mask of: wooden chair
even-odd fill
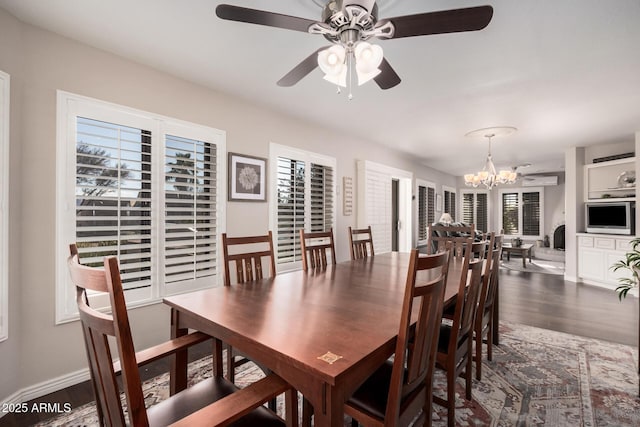
[[[489,236],[489,242],[488,247],[492,248],[488,253],[484,268],[482,284],[476,316],[474,330],[476,373],[476,380],[481,381],[482,357],[482,348],[485,335],[487,344],[487,356],[488,360],[492,361],[493,331],[495,326],[493,318],[494,305],[498,283],[498,279],[502,240],[502,235],[496,235],[492,232]]]
[[[275,258],[272,233],[270,230],[267,235],[240,237],[228,237],[226,233],[222,233],[222,241],[224,264],[224,286],[231,286],[231,267],[233,263],[237,284],[244,284],[267,277],[274,277],[276,273]],[[227,379],[231,382],[235,382],[235,369],[251,361],[244,355],[225,343]],[[269,265],[269,275],[265,276],[263,269],[263,261],[266,257]],[[269,407],[275,411],[276,403],[275,399],[269,402]],[[268,375],[271,371],[261,366],[259,367]],[[236,252],[236,248],[242,248],[245,252]],[[234,252],[230,254],[230,250]]]
[[[470,249],[471,251],[472,259],[484,259],[485,257],[485,253],[487,250],[487,245],[490,243],[486,240],[484,240],[477,242],[473,242]]]
[[[417,249],[413,249],[411,254],[406,283],[398,336],[396,344],[394,362],[387,361],[357,389],[345,404],[344,408],[345,414],[353,417],[352,425],[357,426],[359,422],[366,426],[406,426],[420,414],[421,421],[413,425],[431,424],[432,382],[442,310],[445,282],[445,273],[448,269],[450,252],[442,252],[435,255],[420,256]],[[411,317],[414,306],[419,309],[419,318],[413,326]],[[424,278],[416,279],[424,274]]]
[[[436,360],[436,367],[446,371],[447,383],[447,398],[443,399],[434,395],[434,402],[447,408],[448,420],[448,425],[452,427],[455,425],[455,384],[458,376],[462,376],[465,380],[465,396],[467,400],[471,400],[473,327],[481,285],[483,260],[472,260],[469,251],[463,260],[464,264],[455,305],[455,311],[451,324],[443,322],[440,329],[440,335]],[[467,244],[471,246],[472,240],[468,238]]]
[[[77,302],[101,424],[108,426],[165,426],[170,424],[190,426],[197,425],[243,425],[247,426],[264,425],[278,426],[293,425],[293,417],[286,422],[261,404],[286,391],[290,403],[294,392],[288,384],[276,375],[270,375],[240,390],[221,376],[222,372],[221,365],[214,360],[213,376],[178,393],[149,408],[145,407],[144,396],[142,391],[139,367],[156,360],[172,355],[192,345],[212,338],[204,334],[195,332],[136,353],[131,333],[117,257],[107,257],[104,261],[104,268],[92,268],[80,264],[76,244],[71,244],[70,249],[71,255],[68,259],[68,268],[77,292]],[[111,307],[111,314],[106,314],[90,307],[87,295],[89,291],[108,293]],[[120,397],[119,385],[116,376],[119,371],[122,375],[122,382],[125,395],[128,418],[127,422]],[[120,361],[114,363],[111,352],[110,339],[114,341]],[[219,357],[221,350],[220,340],[214,339],[214,356]],[[291,407],[287,414],[293,414],[297,408]]]
[[[464,246],[469,237],[473,243],[475,236],[475,228],[473,224],[467,226],[459,225],[449,225],[433,224],[429,226],[427,247],[428,253],[434,253],[445,250],[446,242],[451,242],[453,246],[453,251],[456,258],[461,259],[464,255]]]
[[[327,232],[306,232],[302,229],[299,230],[302,256],[302,266],[304,270],[313,269],[319,269],[326,268],[328,263],[326,250],[330,250],[331,254],[331,264],[336,264],[334,238],[332,229]]]
[[[351,260],[361,259],[375,255],[373,243],[371,225],[366,228],[362,229],[352,229],[352,227],[348,227],[348,232],[350,244]]]

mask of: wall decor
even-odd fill
[[[228,152],[228,187],[229,185],[228,198],[229,201],[257,201],[261,202],[266,201],[266,159],[262,158],[234,153]]]
[[[436,193],[436,204],[435,209],[437,212],[441,212],[442,210],[442,195],[438,193],[437,195]]]
[[[353,178],[344,176],[343,179],[343,215],[348,216],[352,215],[353,211]]]

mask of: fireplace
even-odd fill
[[[558,225],[553,232],[553,248],[556,249],[561,250],[565,250],[565,225]]]

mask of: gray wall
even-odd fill
[[[55,326],[54,321],[55,236],[56,158],[56,90],[62,90],[213,127],[227,132],[227,150],[267,158],[270,142],[293,146],[336,157],[338,170],[337,183],[341,184],[343,176],[356,177],[356,160],[365,159],[413,172],[415,177],[455,187],[455,178],[415,163],[409,157],[370,142],[336,133],[309,123],[304,123],[252,104],[183,80],[20,22],[0,8],[0,69],[11,75],[11,120],[10,267],[10,314],[9,339],[0,344],[0,402],[13,397],[22,390],[39,387],[57,378],[62,378],[87,367],[79,322]],[[159,304],[132,310],[131,315],[137,346],[141,348],[168,338],[169,310]],[[263,233],[269,226],[267,204],[227,203],[227,232],[234,234]],[[337,208],[337,250],[339,261],[349,257],[345,235],[347,226],[355,224],[356,215],[345,217]]]

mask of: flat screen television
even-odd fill
[[[600,202],[586,203],[586,232],[591,233],[615,234],[626,235],[633,235],[635,232],[635,203],[628,201],[620,201],[618,202]]]

